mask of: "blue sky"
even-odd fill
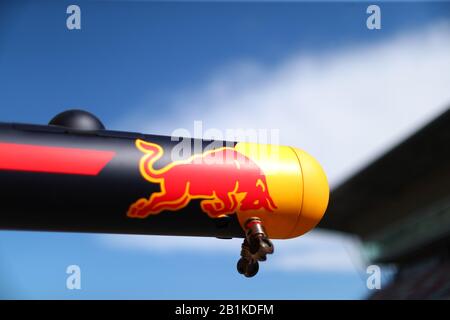
[[[253,2],[247,3],[172,2],[76,1],[82,12],[82,30],[68,31],[65,25],[67,2],[15,2],[0,2],[0,121],[45,123],[58,112],[72,107],[83,108],[99,116],[108,128],[169,134],[178,128],[192,128],[193,120],[202,120],[207,128],[274,128],[280,130],[280,142],[303,147],[322,161],[333,186],[443,110],[450,99],[448,89],[450,82],[450,2],[379,3],[382,10],[382,29],[374,31],[366,28],[366,3],[290,3]],[[148,237],[130,237],[53,233],[0,232],[0,296],[7,298],[236,298],[361,298],[366,295],[364,270],[355,252],[358,242],[320,232],[280,244],[280,250],[263,265],[256,279],[245,279],[236,272],[235,265],[239,251],[239,240],[219,244],[219,240]],[[80,265],[82,273],[82,290],[65,289],[65,268],[71,264]]]

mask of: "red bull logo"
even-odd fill
[[[237,210],[242,211],[263,209],[268,212],[273,212],[277,207],[272,199],[264,173],[258,165],[248,157],[231,147],[223,147],[192,156],[186,160],[174,161],[159,169],[154,169],[154,164],[162,157],[164,150],[157,144],[148,142],[138,139],[135,146],[144,154],[141,159],[139,167],[141,175],[150,183],[160,183],[160,192],[152,193],[149,198],[141,198],[131,205],[127,213],[128,217],[139,218],[145,218],[151,215],[157,214],[165,210],[176,211],[187,206],[192,199],[201,199],[200,204],[201,209],[211,217],[216,218],[235,213]]]

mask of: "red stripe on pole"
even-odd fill
[[[116,154],[112,151],[105,151],[62,147],[44,146],[22,144],[6,143],[0,143],[0,170],[11,170],[52,173],[84,175],[97,175],[109,162]]]

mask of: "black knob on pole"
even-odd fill
[[[99,119],[94,115],[88,112],[83,110],[74,109],[72,110],[68,110],[58,114],[49,122],[49,125],[59,126],[79,130],[91,131],[102,130],[106,128]]]

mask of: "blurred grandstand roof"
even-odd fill
[[[448,247],[450,240],[450,108],[437,118],[336,188],[332,190],[328,211],[319,227],[358,235],[364,241],[366,252],[372,261],[383,262],[402,262],[417,258]]]

